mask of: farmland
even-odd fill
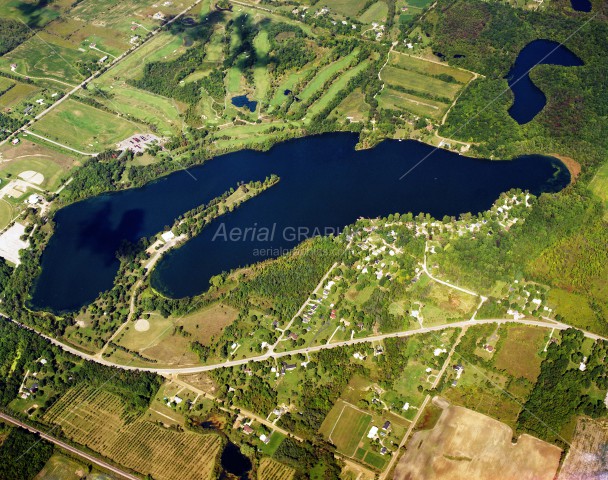
[[[561,449],[530,436],[522,435],[513,447],[512,442],[513,431],[504,424],[473,411],[458,407],[448,407],[443,412],[438,422],[433,429],[418,432],[408,441],[406,453],[401,458],[395,472],[395,480],[403,480],[411,478],[446,480],[462,480],[474,478],[515,478],[523,480],[553,480],[560,461]],[[488,442],[487,438],[492,438],[492,442]]]
[[[392,52],[388,63],[381,72],[382,79],[385,83],[385,87],[379,98],[384,108],[408,110],[415,114],[438,119],[445,114],[451,103],[462,89],[473,77],[471,73],[431,61],[421,59],[397,52]]]
[[[602,166],[598,169],[595,175],[591,181],[589,185],[592,190],[602,201],[604,205],[604,218],[608,218],[608,162],[604,162]]]
[[[597,474],[605,470],[604,457],[605,447],[608,441],[608,425],[605,420],[594,420],[582,417],[577,422],[575,432],[571,447],[564,461],[558,477],[559,480],[569,480],[589,478],[594,478]]]
[[[260,462],[258,469],[258,480],[291,480],[296,472],[293,469],[285,465],[270,458],[265,457]]]
[[[84,387],[68,391],[43,417],[47,423],[60,426],[67,437],[90,448],[127,467],[159,479],[177,479],[182,477],[184,471],[189,471],[191,478],[207,479],[211,478],[216,458],[220,450],[221,442],[217,435],[203,435],[166,429],[142,419],[130,418],[128,422],[121,399],[112,394]]]

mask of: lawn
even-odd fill
[[[348,55],[322,68],[306,86],[298,96],[302,101],[306,101],[310,98],[332,77],[338,72],[349,66],[355,58],[358,53],[358,49],[355,49]]]
[[[495,363],[496,368],[503,370],[517,378],[522,377],[527,379],[531,382],[535,382],[540,372],[540,366],[542,362],[542,358],[539,354],[543,349],[548,337],[549,330],[541,327],[519,326],[511,326],[506,328],[506,337],[500,349],[496,354]]]
[[[19,0],[0,0],[0,12],[2,12],[2,17],[7,18],[12,18],[20,20],[32,26],[42,27],[51,21],[56,18],[72,4],[74,0],[58,0],[51,2],[46,2],[41,5],[36,3]]]
[[[186,110],[179,102],[150,92],[132,87],[124,83],[117,83],[111,87],[102,89],[106,92],[106,98],[97,96],[95,99],[106,105],[111,110],[124,114],[130,115],[134,118],[142,121],[156,125],[159,135],[170,135],[175,133],[181,131],[182,121],[180,117],[181,110]]]
[[[44,176],[44,180],[40,185],[41,188],[51,191],[56,190],[59,186],[64,175],[68,171],[60,165],[49,158],[33,156],[12,160],[8,159],[4,162],[0,164],[0,178],[3,182],[10,178],[17,178],[20,173],[27,171],[34,171],[40,173]]]
[[[266,444],[262,443],[258,449],[264,454],[270,456],[274,455],[275,452],[279,446],[286,437],[280,432],[275,431],[271,433],[269,443]]]
[[[353,68],[351,68],[342,75],[336,79],[320,98],[309,107],[307,115],[309,118],[323,110],[347,85],[349,81],[365,69],[370,64],[367,60],[362,62]]]
[[[365,101],[365,96],[360,89],[356,89],[345,98],[331,114],[340,119],[347,118],[354,122],[363,121],[368,118],[370,107]]]
[[[35,124],[33,131],[50,139],[85,152],[99,152],[105,149],[115,147],[116,143],[138,132],[147,131],[147,127],[142,127],[117,116],[70,99],[68,99]]]
[[[2,199],[0,202],[0,230],[5,228],[10,223],[13,218],[14,214],[14,209],[12,205],[6,200]]]
[[[319,431],[324,434],[328,440],[332,442],[340,452],[350,456],[354,454],[362,438],[367,432],[368,427],[372,419],[371,415],[367,414],[340,400],[339,400],[328,414]]]
[[[87,471],[87,467],[79,462],[60,453],[54,453],[43,468],[34,479],[37,480],[77,480],[81,479],[83,474]]]
[[[267,64],[268,55],[271,47],[267,32],[263,30],[254,38],[253,45],[256,51],[257,61],[253,73],[255,88],[254,98],[260,102],[267,100],[267,98],[270,92],[270,75],[268,71]]]
[[[308,65],[297,71],[289,73],[282,82],[276,90],[272,99],[271,105],[276,107],[282,104],[288,97],[284,94],[285,90],[293,90],[299,81],[303,79],[310,70],[312,68],[313,68],[311,64]]]

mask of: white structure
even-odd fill
[[[372,426],[367,436],[368,439],[371,439],[376,438],[378,431],[378,427],[374,426]]]
[[[174,233],[171,231],[167,231],[162,234],[161,237],[165,243],[166,243],[174,239],[175,237]]]

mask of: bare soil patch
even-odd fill
[[[460,407],[452,406],[444,410],[434,429],[416,432],[407,445],[407,450],[400,460],[395,471],[395,480],[539,480],[553,480],[558,468],[562,449],[525,434],[520,437],[516,444],[512,443],[513,430],[506,425],[485,415]]]

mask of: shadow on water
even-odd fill
[[[518,187],[534,194],[558,191],[570,182],[569,173],[557,159],[537,155],[520,157],[511,161],[489,161],[465,157],[443,150],[437,151],[401,181],[400,176],[432,151],[432,147],[415,141],[385,141],[373,149],[354,151],[358,136],[347,133],[335,133],[304,138],[281,143],[266,152],[242,151],[222,156],[190,170],[197,182],[183,172],[176,172],[143,187],[92,198],[61,209],[55,215],[55,231],[41,258],[42,271],[32,291],[32,307],[62,312],[74,311],[91,302],[100,292],[111,288],[119,265],[116,252],[124,240],[135,244],[140,238],[156,234],[185,212],[211,200],[242,181],[260,181],[274,173],[281,179],[277,184],[229,214],[223,216],[181,247],[168,253],[153,271],[150,283],[165,295],[175,297],[195,295],[207,290],[210,278],[222,272],[281,255],[305,239],[294,234],[302,228],[310,232],[331,228],[335,232],[363,217],[372,218],[398,212],[428,213],[437,218],[467,212],[476,213],[489,208],[502,192]],[[228,241],[215,235],[222,224],[228,232],[251,227],[276,227],[274,236],[266,240]]]
[[[233,443],[228,441],[221,455],[221,466],[224,471],[220,478],[221,479],[229,478],[224,474],[228,473],[241,479],[248,479],[248,472],[252,469],[252,464],[249,458],[242,454],[238,446]]]
[[[592,4],[590,0],[571,0],[571,4],[572,8],[576,11],[583,12],[591,12],[592,10]]]

